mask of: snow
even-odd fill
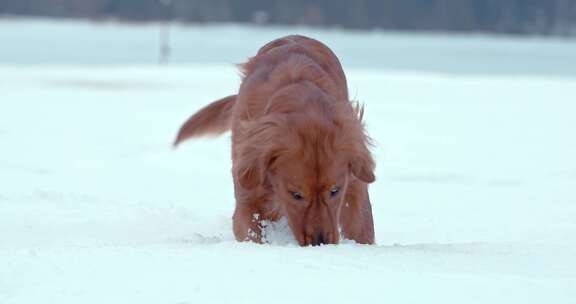
[[[346,241],[339,245],[300,248],[294,241],[284,223],[270,223],[267,235],[271,245],[237,243],[232,236],[231,219],[234,203],[230,169],[229,136],[188,142],[175,151],[170,145],[181,122],[206,103],[237,90],[239,77],[232,63],[241,62],[267,40],[291,32],[285,28],[261,29],[235,26],[175,27],[174,65],[155,66],[157,27],[34,20],[0,20],[0,299],[0,303],[345,303],[356,302],[385,303],[572,303],[576,301],[576,139],[576,103],[576,42],[554,40],[387,33],[364,33],[302,29],[298,31],[327,41],[344,63],[353,97],[365,103],[368,131],[377,144],[373,151],[377,162],[377,181],[370,187],[378,245],[366,247]]]

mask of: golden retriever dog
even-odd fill
[[[193,137],[220,134],[230,129],[232,133],[232,167],[236,204],[233,219],[233,229],[237,241],[266,242],[261,221],[277,221],[284,216],[299,245],[337,244],[341,236],[363,244],[374,244],[373,218],[368,193],[368,184],[374,181],[374,161],[368,148],[369,140],[362,123],[363,108],[349,100],[346,79],[338,59],[330,49],[319,41],[302,36],[288,36],[273,41],[262,47],[255,56],[241,66],[243,77],[238,93],[213,102],[190,117],[180,129],[174,145]]]

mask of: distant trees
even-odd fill
[[[290,0],[172,0],[171,6],[163,6],[161,0],[0,0],[0,15],[16,15],[85,18],[97,19],[108,18],[135,21],[145,21],[160,20],[167,18],[187,22],[234,22],[266,24],[300,24],[358,29],[428,30],[453,31],[474,31],[521,34],[566,35],[576,35],[576,0],[354,0]]]

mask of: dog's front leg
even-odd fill
[[[262,235],[261,216],[259,210],[245,203],[238,202],[233,216],[233,230],[237,241],[251,241],[257,243],[263,243],[264,241]]]

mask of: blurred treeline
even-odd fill
[[[132,21],[176,20],[186,22],[229,22],[292,25],[296,24],[357,29],[429,30],[446,31],[469,31],[526,34],[557,35],[576,35],[576,0],[314,0],[310,1],[298,0],[0,0],[0,15],[17,16],[38,16],[101,19],[114,19]]]

